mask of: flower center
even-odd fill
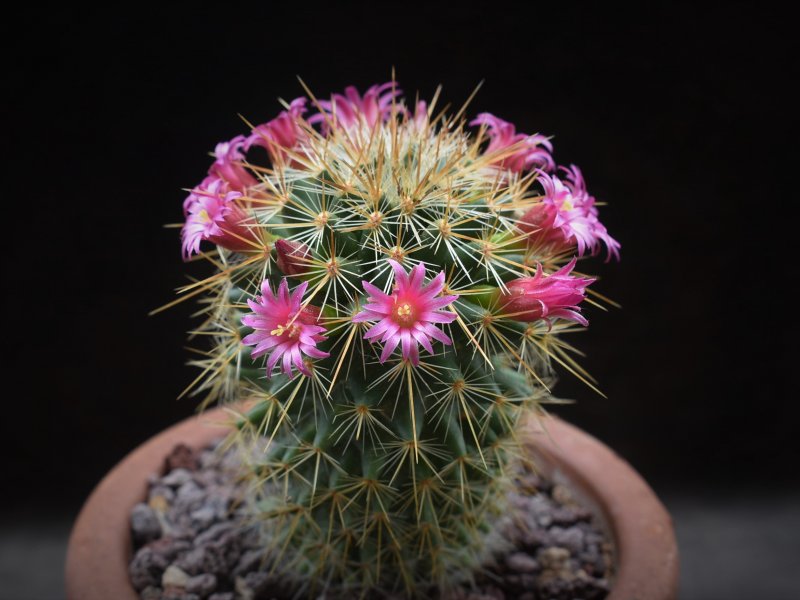
[[[211,222],[211,219],[206,209],[200,209],[202,210],[198,213],[199,220],[203,223],[207,223]]]
[[[562,204],[562,205],[561,209],[568,212],[573,210],[575,208],[574,207],[572,203],[569,199],[565,199]]]
[[[408,327],[412,325],[416,322],[416,311],[410,303],[406,302],[397,303],[394,309],[394,319],[396,323],[402,326]]]
[[[278,325],[278,327],[270,332],[271,335],[278,336],[285,336],[291,339],[295,339],[299,337],[301,331],[301,327],[297,323],[292,323],[291,319],[284,325]]]

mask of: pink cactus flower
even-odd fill
[[[245,145],[246,141],[244,136],[238,136],[227,142],[220,142],[215,149],[215,155],[216,159],[209,170],[209,174],[219,178],[226,182],[231,190],[244,193],[247,188],[257,183],[256,179],[241,164],[245,157],[241,150]]]
[[[556,176],[540,172],[538,179],[541,183],[545,193],[542,202],[531,208],[520,220],[519,229],[525,233],[531,233],[529,238],[531,243],[576,246],[579,255],[583,256],[588,249],[594,255],[600,251],[601,242],[606,246],[608,254],[607,261],[613,256],[619,261],[620,244],[609,235],[605,227],[600,223],[594,197],[588,194],[581,172],[576,166],[572,164],[571,168],[561,168],[567,173],[564,182]]]
[[[322,333],[327,330],[319,324],[320,309],[311,305],[301,309],[302,299],[309,283],[303,281],[290,295],[287,281],[284,277],[280,284],[277,295],[273,295],[269,280],[262,281],[261,290],[262,295],[257,297],[256,301],[248,300],[248,304],[253,313],[243,316],[242,323],[246,326],[253,328],[253,332],[242,339],[243,345],[254,346],[250,355],[254,359],[270,352],[266,364],[266,376],[270,378],[276,365],[280,362],[281,372],[293,379],[293,368],[307,376],[312,375],[304,360],[303,355],[318,359],[327,358],[330,354],[317,349],[317,344],[327,339]]]
[[[276,262],[280,271],[286,275],[293,276],[303,274],[309,270],[309,265],[308,260],[310,256],[310,248],[306,244],[290,240],[280,239],[275,242],[276,258]]]
[[[585,288],[596,280],[595,279],[570,276],[577,259],[575,259],[553,274],[545,276],[539,264],[534,276],[515,279],[507,284],[508,293],[499,295],[498,302],[507,317],[519,321],[530,322],[542,319],[560,318],[574,321],[584,326],[588,326],[588,321],[580,313],[579,304],[585,299]]]
[[[417,130],[420,130],[424,128],[428,122],[428,106],[425,100],[419,100],[416,105],[413,116],[411,120]]]
[[[469,124],[475,126],[485,126],[490,142],[484,154],[501,153],[512,146],[516,149],[509,155],[504,156],[494,163],[497,167],[517,173],[527,169],[536,168],[551,170],[555,168],[555,164],[551,156],[552,146],[550,142],[544,135],[528,135],[521,133],[517,133],[514,125],[489,113],[481,113]]]
[[[419,344],[431,354],[435,353],[430,339],[436,339],[446,345],[452,345],[451,339],[436,327],[434,323],[450,323],[457,318],[456,313],[441,310],[457,299],[458,295],[448,295],[437,297],[443,290],[445,278],[444,271],[440,272],[427,286],[423,286],[425,275],[425,266],[419,263],[408,275],[398,262],[389,260],[394,273],[394,288],[391,295],[386,294],[369,282],[362,280],[362,285],[369,296],[363,310],[353,318],[353,322],[379,321],[367,331],[364,338],[371,341],[377,339],[384,345],[380,358],[381,363],[385,362],[400,343],[404,360],[408,360],[415,366],[419,364]]]
[[[199,253],[201,241],[209,241],[229,250],[242,252],[255,249],[258,245],[246,223],[250,218],[240,204],[235,201],[243,196],[240,191],[230,191],[227,182],[210,175],[189,195],[184,203],[186,218],[182,231],[182,246],[184,260],[188,260],[193,254]]]
[[[284,110],[276,117],[267,123],[256,126],[245,142],[244,146],[247,151],[253,146],[261,146],[269,152],[273,161],[286,159],[287,151],[298,151],[307,134],[300,125],[298,121],[306,111],[307,98],[303,97],[298,97],[291,102],[288,110]]]
[[[354,86],[348,86],[343,94],[334,94],[330,101],[320,100],[319,104],[321,111],[308,119],[308,123],[321,123],[323,134],[328,135],[331,125],[347,129],[363,123],[370,128],[374,127],[379,121],[385,121],[389,119],[392,113],[393,100],[403,93],[396,87],[396,82],[388,82],[381,85],[373,85],[366,91],[362,97]]]

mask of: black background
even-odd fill
[[[593,194],[606,202],[601,218],[622,245],[622,262],[595,265],[603,278],[596,288],[622,303],[624,310],[589,311],[592,327],[575,342],[589,354],[583,364],[600,380],[605,400],[565,375],[556,392],[578,404],[555,409],[620,451],[662,494],[675,489],[784,489],[797,483],[797,400],[793,348],[796,314],[794,261],[797,134],[791,86],[797,79],[797,41],[787,16],[756,4],[702,9],[671,6],[616,10],[600,5],[518,8],[493,2],[481,7],[363,3],[322,10],[300,2],[257,7],[68,9],[8,19],[3,25],[7,47],[3,77],[3,339],[6,348],[2,422],[4,506],[35,506],[72,515],[103,473],[141,441],[194,410],[194,400],[174,400],[194,374],[185,366],[184,333],[191,325],[189,304],[152,318],[148,311],[172,299],[172,289],[185,281],[177,230],[161,227],[180,220],[184,189],[203,179],[215,143],[246,131],[237,114],[259,123],[278,113],[277,99],[302,95],[298,74],[322,97],[353,83],[361,88],[390,79],[392,65],[407,96],[429,97],[441,82],[445,99],[458,107],[485,78],[469,114],[487,110],[516,123],[521,132],[554,134],[557,162],[580,164]]]

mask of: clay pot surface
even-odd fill
[[[537,465],[556,482],[566,484],[587,506],[596,510],[612,535],[616,548],[617,570],[609,600],[670,600],[677,597],[678,573],[678,552],[670,516],[647,484],[629,465],[603,444],[583,431],[556,418],[548,417],[538,422],[531,420],[523,429],[523,438],[539,460]],[[132,507],[146,498],[148,477],[163,470],[166,457],[177,443],[201,449],[225,433],[228,414],[220,408],[183,421],[153,437],[133,451],[112,469],[93,491],[81,510],[70,537],[66,560],[66,600],[138,600],[138,595],[129,581],[128,568],[132,553],[129,518]]]

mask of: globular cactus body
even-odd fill
[[[460,119],[437,114],[421,102],[411,110],[403,104],[393,83],[359,94],[352,88],[328,101],[312,101],[316,113],[305,119],[307,99],[294,100],[277,118],[219,147],[208,177],[186,198],[182,248],[187,259],[209,241],[217,247],[200,255],[214,265],[215,274],[182,290],[188,296],[202,295],[204,321],[196,332],[215,341],[194,363],[203,369],[193,388],[209,401],[244,404],[237,441],[245,447],[256,508],[274,564],[310,592],[331,589],[349,595],[381,590],[423,593],[467,580],[484,559],[503,544],[492,536],[492,522],[504,513],[509,461],[520,454],[514,432],[522,416],[548,400],[556,362],[592,384],[571,356],[572,347],[560,337],[587,324],[580,307],[592,279],[573,274],[574,257],[599,251],[603,243],[611,256],[620,248],[597,219],[597,210],[574,166],[563,183],[555,171],[547,138],[517,134],[512,125],[490,115],[481,114],[471,135]],[[256,146],[267,150],[266,166],[255,164]]]

